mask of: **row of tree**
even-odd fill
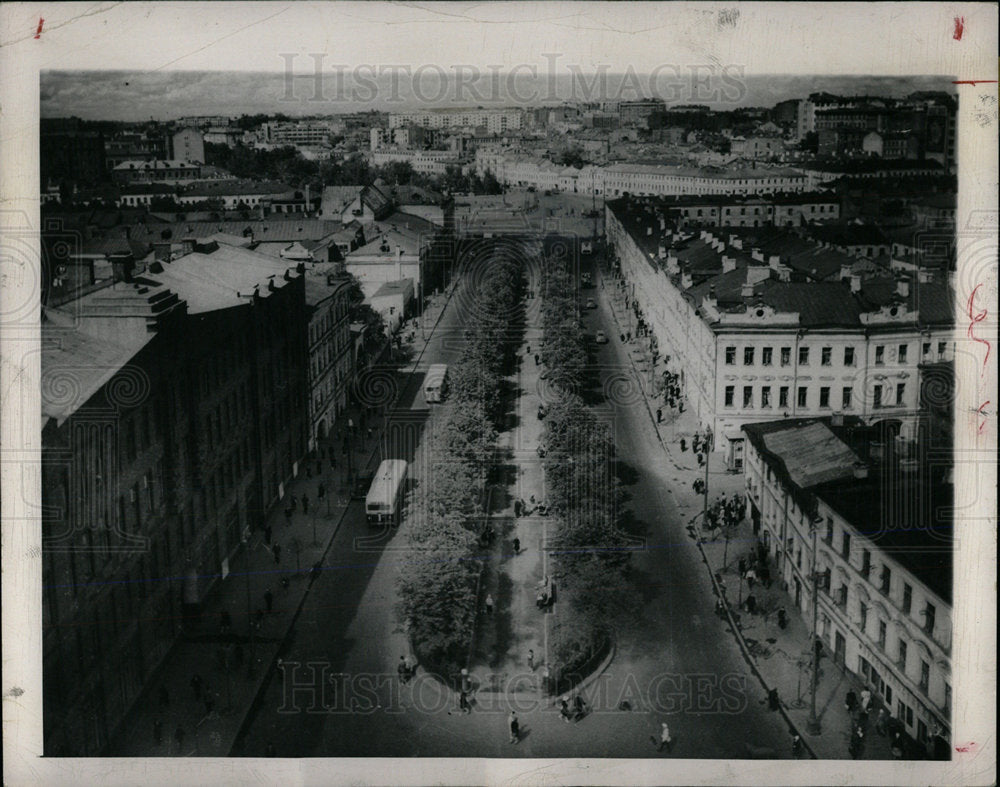
[[[555,521],[553,572],[559,577],[560,613],[550,637],[550,653],[559,685],[569,684],[608,643],[616,626],[628,618],[633,607],[630,585],[630,540],[619,524],[623,493],[615,475],[614,441],[610,422],[601,422],[580,396],[586,373],[587,353],[583,342],[576,295],[567,270],[550,260],[543,286],[543,356],[551,393],[544,434],[544,468],[549,510]]]
[[[513,343],[522,295],[522,268],[516,259],[496,259],[477,283],[470,313],[475,316],[461,358],[450,368],[448,397],[431,439],[432,452],[427,463],[427,480],[410,515],[409,541],[411,558],[402,566],[399,580],[400,614],[407,621],[411,642],[421,661],[452,675],[464,665],[474,629],[478,578],[483,564],[477,553],[488,510],[488,483],[496,458],[497,427],[503,415],[501,393],[504,373],[510,369],[513,357]]]

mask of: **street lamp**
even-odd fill
[[[816,515],[811,521],[812,549],[812,573],[811,577],[812,585],[812,639],[811,643],[812,653],[811,703],[810,714],[807,724],[807,730],[810,735],[820,735],[822,731],[820,722],[816,712],[816,702],[819,654],[817,646],[818,638],[817,620],[818,616],[818,581],[819,575],[817,571],[818,554],[817,549],[817,533],[821,518]]]
[[[250,578],[250,535],[249,528],[244,531],[242,542],[245,550],[246,562],[245,578],[247,619],[250,637],[250,656],[248,661],[247,678],[253,679],[253,666],[255,658],[255,651],[254,624],[251,611]]]

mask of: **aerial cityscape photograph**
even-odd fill
[[[621,63],[591,73],[563,66],[558,79],[505,71],[362,71],[289,50],[286,72],[83,70],[56,66],[39,74],[41,629],[44,758],[608,758],[718,760],[948,761],[955,757],[953,671],[956,492],[956,365],[973,311],[957,264],[960,87],[953,74],[874,77],[815,73],[768,76],[715,64],[654,73]],[[719,12],[718,29],[740,24],[736,10]]]

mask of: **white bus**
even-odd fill
[[[399,459],[390,459],[382,461],[373,479],[366,498],[366,513],[368,522],[372,524],[390,522],[394,525],[398,525],[402,506],[408,466],[406,461]]]
[[[442,402],[446,394],[448,365],[444,364],[433,364],[429,369],[424,378],[424,385],[425,401],[428,403],[438,403]]]

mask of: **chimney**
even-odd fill
[[[702,229],[700,233],[700,239],[708,241],[711,237],[710,233],[706,230]]]
[[[193,238],[186,238],[182,240],[182,255],[190,254],[194,252],[195,242]]]
[[[860,292],[861,288],[861,276],[856,274],[850,277],[850,285],[852,293],[856,293]]]
[[[726,255],[722,257],[722,263],[723,273],[727,273],[736,269],[736,258]]]
[[[868,468],[866,464],[862,462],[856,462],[853,466],[853,474],[855,479],[860,480],[866,479],[868,476]]]
[[[745,299],[754,297],[754,284],[748,281],[743,283],[741,287],[741,298]]]
[[[850,278],[852,274],[852,267],[850,263],[842,262],[840,269],[840,280],[843,281]]]
[[[906,279],[899,279],[896,284],[896,294],[903,298],[908,298],[910,293],[910,282]]]
[[[651,236],[652,234],[653,228],[651,225],[647,227],[647,231],[646,234],[647,236]]]
[[[662,242],[658,248],[658,256],[661,260],[666,258],[667,254],[666,246]]]
[[[764,256],[762,251],[758,248],[753,248],[751,251],[751,256],[753,260],[760,262],[764,262]]]
[[[688,271],[683,271],[681,275],[681,285],[682,289],[690,289],[693,285],[693,281],[691,276]]]
[[[743,243],[742,239],[737,236],[731,236],[730,241],[730,245],[737,249],[742,250],[743,248]]]
[[[918,283],[922,284],[926,284],[932,282],[933,275],[930,271],[923,269],[919,269],[917,272],[918,279]]]

